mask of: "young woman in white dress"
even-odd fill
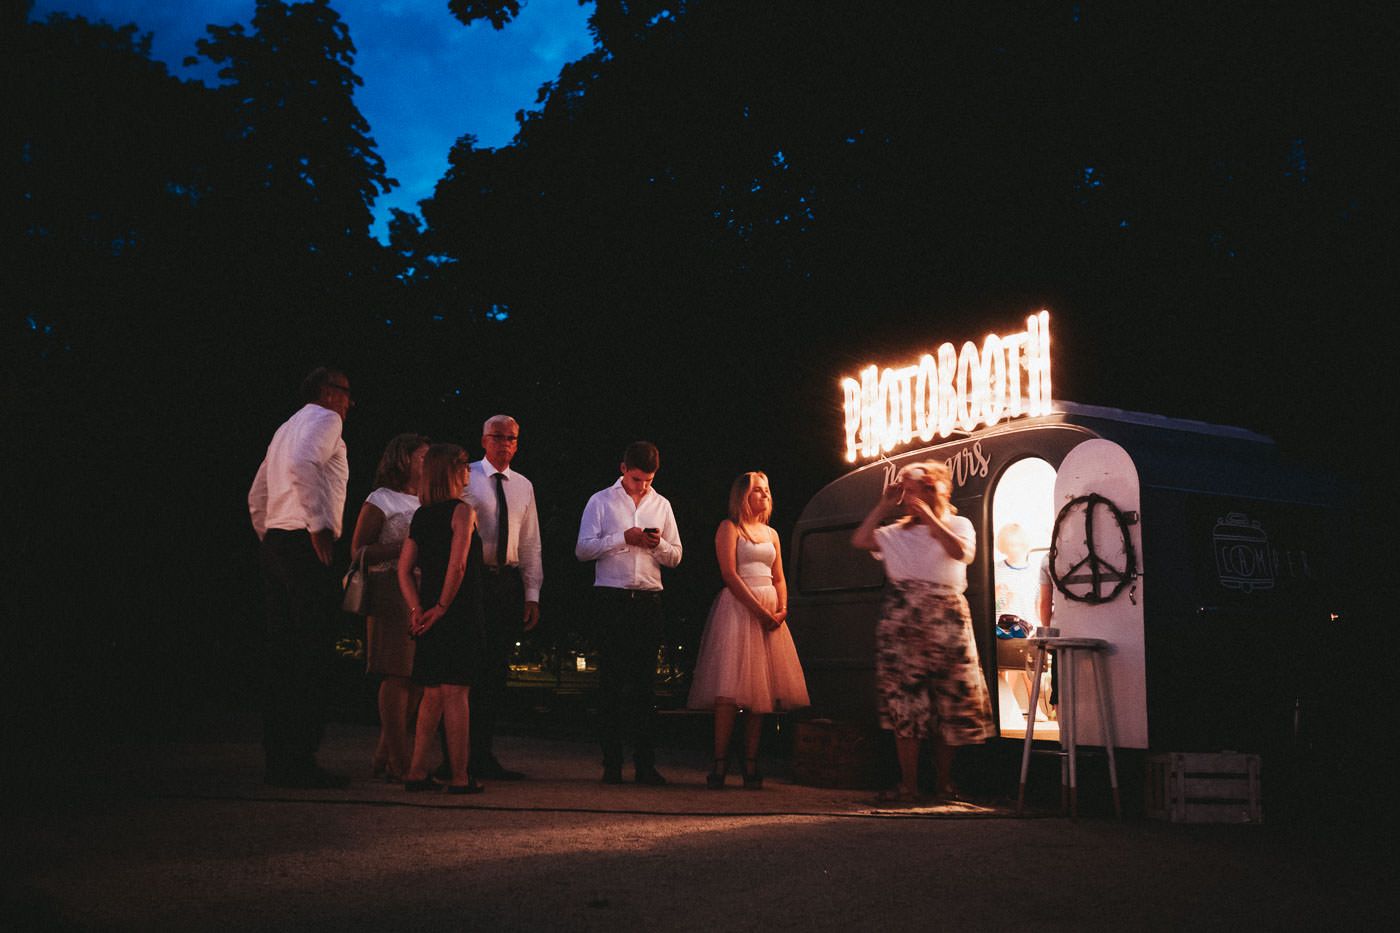
[[[703,635],[688,702],[689,708],[714,709],[714,766],[706,781],[710,789],[724,788],[730,743],[739,711],[746,712],[742,776],[746,789],[759,789],[763,783],[756,764],[764,714],[810,705],[805,680],[786,619],[787,592],[778,533],[767,524],[773,508],[768,479],[761,471],[739,475],[730,489],[728,518],[720,523],[715,536],[716,556],[725,587],[714,602]]]

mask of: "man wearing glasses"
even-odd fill
[[[493,744],[497,717],[504,700],[510,655],[519,634],[533,630],[539,622],[539,598],[542,581],[541,540],[533,487],[529,480],[510,468],[518,448],[519,426],[513,416],[498,414],[487,420],[483,427],[484,458],[472,464],[470,481],[462,496],[474,506],[483,547],[484,564],[483,585],[486,654],[483,665],[483,680],[472,689],[470,770],[477,779],[520,780],[526,775],[504,767],[494,755]]]
[[[340,588],[331,564],[334,543],[341,533],[349,469],[341,428],[352,402],[349,383],[342,372],[322,367],[312,371],[302,382],[303,406],[276,430],[247,497],[252,523],[261,541],[261,558],[267,605],[264,730],[265,783],[279,787],[324,788],[347,786],[349,778],[322,770],[314,760],[325,724],[325,687],[332,660],[332,640]]]

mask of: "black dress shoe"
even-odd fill
[[[265,774],[264,783],[271,786],[300,789],[340,789],[350,786],[350,776],[333,773],[314,765],[290,769],[269,769]]]
[[[636,783],[651,786],[664,786],[668,784],[668,780],[653,767],[647,767],[638,767],[636,771],[635,778]]]
[[[619,785],[624,783],[622,774],[622,770],[620,766],[605,766],[601,780],[603,784]]]
[[[419,780],[404,780],[404,790],[408,792],[422,792],[434,789],[438,786],[432,775]]]

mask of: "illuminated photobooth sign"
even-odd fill
[[[1007,335],[988,335],[980,346],[969,340],[958,351],[952,343],[943,343],[934,354],[923,354],[916,363],[898,368],[863,367],[858,378],[843,378],[846,461],[874,458],[917,439],[925,443],[959,430],[967,432],[1013,417],[1046,415],[1051,409],[1049,312],[1041,311],[1028,317],[1025,331]]]

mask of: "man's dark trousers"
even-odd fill
[[[265,585],[267,615],[264,704],[264,747],[268,772],[284,776],[315,767],[314,757],[322,737],[326,715],[326,690],[333,661],[333,642],[340,587],[334,571],[319,561],[308,532],[268,529],[262,543],[260,555]]]
[[[598,605],[596,642],[599,652],[599,725],[604,767],[609,769],[622,767],[624,737],[632,739],[634,764],[641,771],[654,767],[654,686],[663,619],[661,592],[594,587]]]
[[[485,566],[483,576],[484,654],[479,681],[474,683],[470,696],[471,761],[484,763],[493,760],[493,743],[498,717],[505,700],[509,661],[523,628],[524,598],[523,582],[518,568]]]

